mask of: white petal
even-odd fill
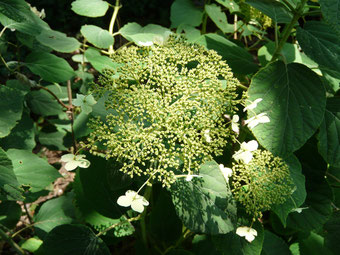
[[[262,98],[259,98],[257,99],[253,102],[247,106],[243,109],[244,113],[246,110],[251,110],[257,107],[257,104],[262,101]]]
[[[241,160],[242,156],[243,150],[238,150],[240,151],[235,152],[235,155],[234,153],[232,157],[237,161]]]
[[[151,41],[144,42],[138,41],[137,44],[139,46],[152,46],[153,44],[153,42]]]
[[[238,227],[236,231],[236,234],[242,237],[246,235],[249,228],[250,227],[244,226],[242,227]]]
[[[131,200],[132,200],[138,196],[139,196],[135,191],[131,190],[127,190],[125,194],[127,197],[131,198]]]
[[[79,164],[78,163],[77,161],[70,161],[65,164],[65,168],[67,171],[71,171],[77,168]]]
[[[237,228],[236,233],[238,235],[242,237],[246,237],[245,238],[248,242],[252,242],[255,238],[256,235],[257,237],[257,231],[255,229],[245,226]]]
[[[232,169],[230,168],[224,167],[224,165],[222,164],[220,164],[219,167],[227,183],[229,179],[230,176],[231,178],[232,173]]]
[[[257,150],[258,146],[258,144],[256,140],[252,140],[248,142],[245,147],[247,151],[252,151]]]
[[[251,129],[252,129],[258,125],[259,124],[259,120],[255,118],[256,119],[252,120],[248,123],[248,127]]]
[[[120,196],[117,201],[117,204],[124,207],[128,207],[130,206],[132,202],[132,198],[127,196]]]
[[[187,175],[186,179],[185,180],[189,182],[193,179],[193,175]]]
[[[249,234],[245,236],[245,238],[248,242],[252,242],[255,238],[256,237],[250,234]]]
[[[264,116],[262,117],[258,120],[262,123],[266,123],[270,122],[270,120],[268,116]]]
[[[75,159],[76,161],[84,159],[86,156],[87,155],[82,154],[80,155],[75,156]]]
[[[62,155],[61,160],[61,161],[66,162],[73,161],[75,159],[75,155],[73,154],[64,154],[66,155]]]
[[[84,159],[82,160],[76,161],[78,162],[78,166],[82,168],[88,168],[90,166],[90,162],[88,160]]]
[[[239,120],[239,116],[237,115],[233,115],[232,122],[238,122]]]
[[[149,204],[149,203],[142,195],[141,197],[142,203],[144,206],[148,206]]]
[[[237,123],[232,122],[232,129],[235,133],[239,134],[239,127]]]
[[[132,201],[131,206],[132,209],[137,212],[142,213],[144,211],[144,207],[141,199],[137,199],[137,200]]]
[[[241,158],[245,164],[247,164],[252,160],[253,156],[251,152],[250,151],[246,151],[242,153],[242,158]]]

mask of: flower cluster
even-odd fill
[[[236,200],[238,200],[245,208],[247,213],[254,215],[254,218],[261,217],[261,211],[268,210],[275,204],[280,204],[284,202],[293,189],[293,184],[287,164],[280,157],[274,157],[269,151],[255,150],[253,153],[253,157],[251,161],[247,163],[243,161],[237,163],[233,163],[233,167],[232,169],[234,173],[232,183],[233,188],[232,192]]]
[[[162,182],[164,186],[170,186],[176,179],[175,175],[196,173],[203,162],[212,159],[212,155],[222,155],[223,147],[229,142],[235,142],[237,134],[226,127],[227,121],[223,117],[224,113],[232,115],[237,111],[236,105],[241,103],[235,91],[238,83],[228,66],[215,51],[207,50],[200,46],[189,44],[180,37],[170,35],[166,43],[162,45],[155,44],[151,47],[137,47],[133,46],[119,50],[113,57],[113,61],[119,64],[117,71],[106,71],[92,91],[97,100],[102,96],[106,97],[105,104],[108,113],[105,118],[92,119],[90,126],[92,130],[87,145],[93,154],[103,147],[107,158],[114,157],[124,165],[120,170],[131,176],[138,175],[147,175]]]

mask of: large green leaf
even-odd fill
[[[222,13],[221,7],[214,4],[209,4],[211,5],[206,4],[205,6],[205,10],[207,14],[209,17],[223,33],[228,33],[234,30],[234,25],[228,23],[227,17],[225,13],[223,11]]]
[[[340,32],[340,0],[319,0],[323,17],[326,21],[338,34],[339,36]]]
[[[123,37],[125,37],[127,40],[135,42],[137,45],[141,45],[142,47],[141,43],[154,42],[156,37],[160,37],[164,39],[165,41],[166,37],[172,32],[170,30],[161,26],[153,24],[148,24],[147,26],[143,27],[138,24],[134,22],[132,23],[128,23],[122,27],[119,31]]]
[[[37,91],[32,91],[28,94],[27,99],[27,101],[28,105],[32,112],[33,112],[40,115],[45,116],[57,115],[63,112],[63,108],[62,107],[51,94],[44,90],[41,90]]]
[[[230,13],[237,12],[239,12],[240,11],[239,6],[235,0],[216,0],[216,2],[217,2],[225,7],[229,9]]]
[[[91,43],[97,47],[102,48],[109,48],[114,43],[114,39],[112,35],[108,31],[101,28],[97,26],[91,25],[83,25],[80,31],[85,38]]]
[[[307,196],[305,202],[302,206],[304,209],[299,212],[294,212],[289,215],[287,221],[287,225],[289,228],[303,231],[319,230],[332,214],[332,205],[331,205],[333,197],[332,191],[325,177],[325,172],[327,168],[327,164],[318,153],[315,139],[311,139],[296,153],[302,165],[303,174],[306,176],[306,186]]]
[[[40,208],[38,212],[34,217],[35,227],[36,234],[42,239],[55,227],[63,224],[73,223],[75,216],[75,208],[73,204],[73,200],[74,198],[73,193],[69,193],[63,196],[49,200],[43,204]]]
[[[291,255],[291,253],[287,244],[286,244],[284,240],[279,237],[271,232],[267,230],[264,233],[264,238],[263,249],[261,255]]]
[[[0,3],[0,13],[14,20],[19,22],[24,21],[26,20],[26,16],[29,11],[30,13],[30,9],[26,2],[23,0],[1,0]]]
[[[23,107],[24,95],[20,93],[20,91],[1,85],[0,86],[0,138],[9,135],[10,131],[16,126],[22,115]]]
[[[195,178],[189,182],[184,179],[178,179],[171,187],[171,195],[177,214],[182,221],[184,225],[193,231],[211,234],[224,234],[234,230],[235,219],[236,215],[236,206],[230,190],[227,186],[218,164],[214,161],[210,161],[200,166],[199,174],[203,178]]]
[[[324,119],[320,127],[319,137],[319,149],[320,153],[326,161],[329,164],[336,167],[340,167],[340,99],[336,97],[332,98],[328,98],[327,101],[326,110],[325,114]]]
[[[263,227],[259,222],[255,222],[252,227],[257,231],[257,235],[255,239],[250,243],[243,237],[238,236],[234,231],[225,235],[217,235],[212,237],[214,243],[216,248],[223,254],[234,255],[260,255],[261,253],[264,240],[264,231]],[[226,254],[225,251],[229,251]]]
[[[288,196],[287,200],[282,204],[273,206],[272,209],[279,217],[284,227],[286,227],[286,221],[288,214],[294,210],[294,209],[298,208],[302,205],[306,198],[305,179],[304,175],[302,174],[301,165],[297,158],[293,155],[292,155],[285,160],[289,167],[291,177],[294,183],[295,187],[294,192]]]
[[[0,225],[4,226],[9,229],[10,229],[14,228],[20,219],[22,213],[21,206],[15,201],[2,201],[0,204]]]
[[[0,139],[0,146],[5,150],[12,148],[20,149],[31,150],[35,147],[36,143],[35,140],[35,136],[33,122],[29,115],[29,111],[24,111],[22,115],[22,117],[18,124],[13,128],[10,134],[2,139]]]
[[[104,69],[115,69],[117,68],[117,64],[112,61],[112,59],[106,56],[102,56],[100,53],[100,52],[93,48],[90,48],[85,51],[85,56],[90,63],[91,63],[94,68],[100,72],[103,72]]]
[[[290,23],[293,17],[293,14],[289,11],[287,7],[281,3],[277,1],[269,0],[246,0],[246,3],[250,5],[259,10],[274,20],[275,22],[280,23]]]
[[[303,239],[299,240],[299,246],[300,254],[305,255],[321,255],[319,254],[326,255],[333,255],[337,253],[333,253],[326,247],[325,246],[324,241],[324,237],[320,235],[313,232],[311,232],[308,237]]]
[[[56,255],[70,255],[68,254],[77,255],[109,255],[111,254],[105,243],[98,237],[97,237],[89,227],[83,225],[69,224],[64,224],[66,225],[57,226],[47,235],[41,248],[43,249],[43,254]]]
[[[183,24],[190,25],[194,27],[198,26],[202,23],[203,12],[195,6],[191,0],[175,0],[171,6],[171,11],[170,15],[171,27],[176,29],[179,25]]]
[[[249,74],[257,71],[258,67],[253,60],[253,56],[244,49],[240,47],[232,42],[221,36],[216,34],[204,34],[195,42],[204,46],[208,49],[212,49],[222,56],[224,60],[226,60],[228,64],[231,68],[234,73],[245,74]]]
[[[286,65],[282,61],[277,61],[260,70],[253,78],[248,92],[249,98],[249,103],[254,101],[259,98],[263,99],[254,110],[255,114],[266,113],[270,119],[270,123],[260,124],[252,129],[255,136],[261,145],[276,155],[285,156],[298,149],[310,138],[319,126],[323,118],[326,103],[325,90],[321,81],[315,73],[305,66],[301,64],[293,63]],[[248,118],[253,117],[254,113],[248,111]]]
[[[109,5],[106,1],[98,0],[77,0],[73,2],[72,3],[72,10],[79,15],[83,16],[92,17],[100,17],[105,15],[108,9]]]
[[[13,164],[13,169],[18,181],[21,185],[30,186],[32,192],[40,191],[47,187],[52,182],[57,178],[61,176],[56,169],[47,163],[47,161],[41,158],[29,151],[23,150],[13,149],[9,149],[7,152],[8,157],[12,160]]]
[[[13,170],[13,166],[11,161],[8,157],[6,153],[0,147],[0,200],[23,200],[23,196],[22,198],[21,193],[22,192],[19,188],[19,183],[15,174]]]
[[[63,82],[68,80],[72,78],[75,74],[71,66],[67,62],[67,61],[52,54],[43,52],[34,52],[29,54],[26,59],[25,64],[33,73],[39,75],[45,80],[51,82]]]
[[[53,30],[44,30],[37,36],[36,37],[37,41],[44,45],[49,47],[56,51],[60,52],[69,53],[79,49],[80,45],[80,44],[76,39],[71,37],[67,37],[66,34]]]
[[[339,243],[340,237],[340,211],[335,211],[329,221],[328,220],[324,226],[324,230],[326,231],[325,242],[325,246],[336,254],[339,252],[340,248],[340,241]]]
[[[195,235],[194,236],[192,242],[192,249],[195,255],[207,255],[205,254],[214,255],[221,255],[221,251],[220,253],[216,248],[216,246],[213,242],[212,237],[214,236],[209,235],[197,234]]]
[[[315,21],[310,21],[305,24],[303,29],[298,26],[297,33],[297,37],[299,44],[304,52],[313,60],[318,63],[320,67],[336,78],[340,78],[340,38],[332,30],[329,26],[321,22]]]

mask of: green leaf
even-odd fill
[[[78,115],[77,115],[74,121],[74,125],[73,127],[75,136],[77,139],[88,135],[91,131],[87,124],[89,120],[90,116],[87,114],[83,112],[82,112]]]
[[[280,53],[279,59],[286,63],[300,63],[305,65],[312,69],[316,72],[318,67],[318,64],[314,62],[314,61],[307,57],[307,55],[299,51],[299,46],[296,44],[285,43],[282,48],[281,52]],[[275,42],[269,42],[260,48],[258,52],[258,57],[260,62],[262,66],[265,66],[271,59],[275,50],[276,46],[275,47]],[[319,71],[318,74],[322,74]]]
[[[260,255],[262,249],[264,238],[264,232],[263,227],[259,222],[255,222],[252,228],[256,229],[257,233],[256,238],[250,243],[243,237],[238,236],[234,231],[225,235],[220,235],[212,236],[215,246],[223,255],[226,250],[228,255],[245,255],[243,254],[250,255]]]
[[[234,0],[216,0],[216,2],[217,2],[225,7],[229,9],[230,13],[238,12],[240,11],[239,6]]]
[[[304,65],[293,63],[286,65],[282,61],[277,61],[260,70],[253,78],[248,92],[249,98],[248,104],[259,98],[263,99],[251,113],[248,112],[248,118],[253,117],[254,114],[267,113],[271,122],[258,125],[251,130],[261,145],[276,155],[284,156],[288,155],[301,147],[313,134],[319,126],[322,120],[324,113],[326,100],[324,87],[318,76],[312,71]]]
[[[55,130],[48,132],[44,132],[44,130],[40,131],[38,135],[38,139],[40,143],[48,148],[48,149],[53,150],[65,150],[72,145],[71,139],[72,139],[71,135],[68,136],[66,131],[62,129],[57,129],[59,130]]]
[[[159,186],[153,185],[153,194],[158,194],[158,196],[151,211],[149,223],[150,233],[153,239],[160,243],[164,243],[170,245],[178,240],[182,233],[182,224],[176,213],[174,206],[171,200],[171,195]],[[160,188],[159,192],[156,188]]]
[[[20,93],[20,91],[1,85],[0,86],[0,138],[7,136],[14,127],[16,126],[22,115],[23,107],[24,95]]]
[[[321,22],[315,21],[310,21],[305,24],[303,29],[299,27],[297,29],[297,37],[299,44],[304,52],[313,60],[319,64],[320,68],[326,70],[330,74],[336,78],[340,78],[340,38],[334,33],[330,27],[325,24]]]
[[[99,48],[103,48],[107,49],[108,48],[112,45],[114,44],[114,40],[113,36],[109,33],[109,31],[103,29],[97,26],[91,25],[83,25],[80,31],[85,38],[91,43],[95,46]]]
[[[327,165],[318,153],[316,146],[316,142],[314,139],[307,142],[297,153],[297,155],[302,165],[303,174],[306,176],[306,186],[307,196],[303,207],[308,207],[300,212],[294,212],[289,215],[287,221],[287,226],[293,229],[304,231],[303,232],[320,229],[330,216],[332,212],[332,205],[331,205],[333,197],[332,191],[325,177],[325,170],[327,169]]]
[[[52,182],[57,178],[61,176],[56,169],[47,163],[47,161],[41,158],[29,151],[23,150],[13,149],[9,149],[7,152],[8,157],[12,160],[13,165],[13,169],[18,181],[21,185],[30,186],[32,192],[37,192],[42,190],[48,186]]]
[[[166,40],[167,36],[172,32],[167,28],[165,28],[161,26],[153,24],[148,24],[147,26],[143,27],[138,24],[134,22],[132,23],[128,23],[122,27],[119,31],[121,35],[127,39],[127,40],[135,42],[138,45],[142,46],[141,43],[153,42],[158,38],[156,37],[161,37],[163,41]]]
[[[277,1],[267,0],[246,0],[245,2],[250,5],[259,10],[274,20],[275,22],[280,23],[289,23],[292,21],[293,15],[286,6],[281,3]]]
[[[319,1],[321,8],[322,14],[323,17],[330,26],[336,31],[339,36],[340,32],[340,0],[319,0]]]
[[[77,14],[82,16],[93,17],[100,17],[105,15],[107,11],[109,6],[107,2],[106,1],[98,0],[77,0],[73,2],[72,3],[72,7],[71,9]]]
[[[76,96],[77,98],[73,100],[73,105],[76,106],[81,107],[82,112],[86,113],[84,114],[90,114],[88,113],[92,112],[92,106],[96,104],[96,101],[92,95],[87,95],[77,94]]]
[[[25,21],[27,13],[30,12],[30,9],[26,2],[23,0],[1,0],[0,3],[0,13],[18,22]]]
[[[30,90],[31,86],[34,86],[34,82],[33,81],[28,79],[25,75],[18,73],[17,72],[16,76],[18,80],[7,80],[6,82],[6,86],[17,90],[24,95],[31,91]]]
[[[33,237],[26,240],[20,245],[21,247],[22,248],[28,251],[33,253],[37,251],[40,247],[42,244],[44,242],[36,237]],[[38,253],[34,253],[36,254],[38,255]]]
[[[22,201],[24,199],[21,195],[22,190],[19,189],[19,185],[20,185],[15,174],[13,170],[13,166],[11,161],[8,157],[6,153],[0,147],[0,200],[18,200]]]
[[[318,136],[319,144],[319,151],[327,163],[331,165],[336,167],[340,167],[340,99],[335,97],[336,98],[328,98],[326,108],[324,119],[320,127],[320,131]]]
[[[300,254],[305,255],[303,254],[314,255],[321,255],[319,254],[326,255],[333,255],[333,253],[328,250],[327,247],[324,246],[324,237],[321,236],[313,232],[311,232],[309,236],[306,238],[299,241],[299,244]]]
[[[170,17],[171,24],[171,28],[176,28],[180,25],[183,24],[190,25],[194,27],[198,26],[202,23],[203,12],[196,7],[190,0],[175,0],[171,6]]]
[[[0,146],[5,150],[12,148],[29,150],[33,150],[36,144],[35,140],[35,136],[33,122],[29,115],[29,111],[24,111],[22,115],[22,117],[18,124],[14,127],[9,135],[2,139],[0,139]]]
[[[69,53],[74,51],[78,49],[81,45],[75,38],[71,37],[67,37],[66,34],[53,30],[44,30],[37,36],[36,37],[37,41],[41,43],[41,44],[49,47],[56,51],[60,52]]]
[[[288,214],[294,210],[294,209],[298,208],[302,205],[306,198],[305,179],[304,175],[302,173],[301,165],[298,159],[294,155],[290,155],[285,161],[289,167],[291,177],[295,186],[294,193],[289,196],[285,202],[279,205],[274,205],[271,210],[274,211],[280,219],[284,227],[286,227],[286,221]]]
[[[104,69],[115,69],[119,66],[117,64],[112,61],[112,59],[106,56],[102,56],[99,51],[96,50],[92,48],[90,48],[85,51],[85,56],[94,68],[100,72],[103,72]]]
[[[263,233],[265,234],[264,237],[263,249],[261,255],[291,255],[291,253],[288,246],[283,239],[282,239],[276,235],[271,232],[267,230]]]
[[[29,54],[26,59],[25,64],[33,73],[38,75],[45,80],[51,82],[63,82],[68,80],[72,78],[75,74],[71,66],[67,62],[67,61],[52,54],[43,52],[34,52]]]
[[[75,208],[73,204],[73,200],[74,198],[73,193],[67,193],[66,195],[56,198],[47,201],[47,202],[43,203],[38,212],[34,217],[35,227],[36,234],[42,239],[54,228],[57,226],[70,223],[73,223],[75,216]]]
[[[182,221],[184,225],[193,231],[211,234],[218,234],[227,233],[234,230],[235,219],[236,215],[236,206],[230,190],[227,186],[224,178],[219,168],[218,164],[214,161],[204,163],[200,168],[199,173],[202,178],[195,178],[189,182],[184,179],[178,179],[171,187],[171,195],[177,214]]]
[[[41,90],[37,91],[31,91],[27,96],[27,101],[28,105],[32,112],[33,112],[40,115],[45,116],[57,115],[63,112],[63,108],[62,107],[55,99],[51,94],[44,90]]]
[[[235,26],[233,25],[228,23],[227,17],[225,13],[223,11],[222,13],[221,7],[214,4],[209,4],[211,5],[206,4],[205,6],[205,10],[207,14],[210,18],[223,33],[227,33],[230,32],[230,28],[232,28]]]
[[[211,239],[212,239],[213,236],[209,235],[195,234],[197,235],[194,235],[192,242],[193,249],[192,249],[195,255],[207,255],[205,254],[214,255],[221,255],[221,254],[216,248],[216,246]]]
[[[20,219],[22,213],[20,205],[15,201],[2,201],[0,204],[0,225],[4,226],[9,229],[10,229],[14,228]]]
[[[44,254],[55,255],[64,255],[68,254],[77,255],[109,255],[111,254],[105,243],[98,237],[97,237],[89,227],[83,225],[69,224],[58,226],[49,233],[44,240],[42,247]]]
[[[222,56],[223,59],[227,61],[228,64],[231,68],[234,73],[245,74],[249,74],[257,71],[258,67],[253,60],[253,56],[244,49],[238,46],[232,42],[228,40],[223,37],[216,34],[204,34],[195,42],[204,46],[208,49],[212,49]]]
[[[332,216],[326,223],[324,226],[324,229],[326,233],[325,238],[325,246],[335,254],[337,254],[340,249],[340,242],[339,244],[340,236],[340,213],[339,211],[335,211]]]

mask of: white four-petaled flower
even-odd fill
[[[241,226],[243,227],[238,227],[236,231],[236,234],[242,237],[246,237],[245,238],[248,242],[252,242],[255,238],[257,235],[257,231],[255,229],[245,226]]]
[[[231,122],[231,126],[233,131],[238,134],[239,134],[239,124],[237,123],[239,120],[239,116],[237,115],[233,115]]]
[[[228,183],[229,179],[229,177],[233,176],[232,175],[232,169],[227,167],[226,166],[225,168],[223,164],[221,164],[220,163],[219,168],[223,175],[227,183]]]
[[[205,130],[204,133],[204,135],[206,142],[210,143],[211,142],[211,138],[209,134],[210,132],[210,130]]]
[[[129,191],[126,191],[125,195],[119,197],[117,201],[118,205],[125,207],[127,207],[131,206],[132,209],[137,212],[142,213],[144,210],[144,206],[148,206],[149,204],[149,203],[143,196],[139,195],[138,194],[138,193],[132,190],[127,190]]]
[[[89,161],[85,159],[85,155],[78,155],[70,154],[66,154],[61,157],[61,161],[65,162],[65,168],[67,171],[71,171],[77,168],[78,167],[84,168],[88,168],[90,166],[90,162]]]
[[[257,150],[258,146],[258,145],[257,141],[253,140],[248,142],[243,142],[239,151],[235,152],[235,153],[232,157],[237,161],[242,161],[246,164],[247,164],[252,160],[253,156],[251,152]]]
[[[256,115],[245,121],[245,124],[251,129],[258,125],[258,124],[262,123],[266,123],[270,122],[270,120],[268,116],[265,115],[268,113],[263,113]]]
[[[263,100],[262,98],[259,98],[257,99],[253,102],[247,106],[243,109],[244,112],[248,110],[251,110],[257,107],[257,104]]]

